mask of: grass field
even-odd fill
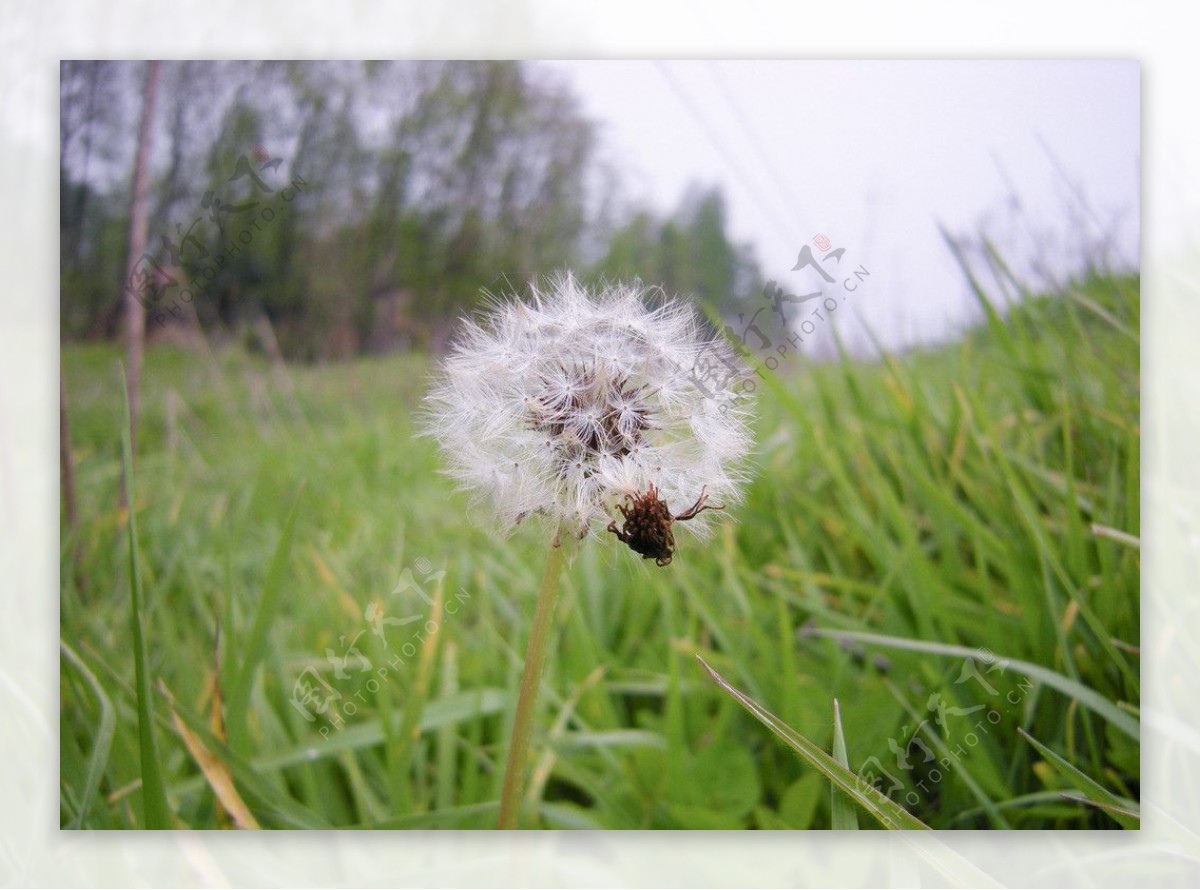
[[[553,828],[826,828],[847,823],[828,779],[751,716],[702,669],[697,654],[753,700],[826,751],[833,749],[837,699],[848,766],[933,828],[1112,828],[1135,825],[1139,785],[1139,294],[1137,278],[1098,277],[995,316],[956,345],[876,363],[783,364],[759,398],[755,474],[746,500],[706,543],[680,533],[676,560],[666,569],[638,559],[613,539],[586,542],[565,576],[540,702],[526,825]],[[122,404],[118,348],[65,345],[63,353],[79,499],[79,532],[62,525],[61,825],[86,828],[227,827],[484,828],[494,826],[508,731],[546,542],[533,525],[499,540],[441,474],[434,444],[413,434],[430,361],[414,355],[284,371],[234,348],[211,355],[157,347],[147,354],[131,523],[119,506]],[[853,807],[850,818],[866,829],[878,824]],[[139,713],[152,714],[152,732],[139,734]]]

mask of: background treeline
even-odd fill
[[[288,359],[313,360],[442,344],[459,314],[481,301],[483,292],[522,287],[529,278],[567,267],[592,280],[634,278],[697,298],[721,314],[761,289],[761,277],[748,247],[730,241],[725,201],[718,189],[694,186],[669,217],[648,209],[624,191],[600,144],[599,131],[557,72],[533,62],[169,62],[162,66],[153,121],[146,263],[153,289],[145,298],[150,337],[236,337],[267,329]],[[145,63],[68,61],[61,68],[61,326],[63,339],[105,339],[119,334],[128,246],[133,160],[142,107]]]

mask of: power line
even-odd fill
[[[792,190],[787,180],[775,165],[763,146],[763,141],[751,119],[744,111],[740,102],[733,92],[719,65],[715,61],[709,60],[708,67],[713,79],[717,84],[727,104],[732,110],[742,129],[743,134],[771,179],[775,187],[777,196],[792,203],[789,210],[802,205],[799,198]]]
[[[683,89],[663,61],[656,61],[655,65],[678,99],[700,128],[748,193],[752,196],[766,216],[770,217],[773,224],[780,225],[782,229],[787,230],[793,225],[779,217],[718,134],[715,127],[709,124],[705,116]]]

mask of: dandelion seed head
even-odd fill
[[[743,463],[750,447],[747,401],[719,388],[699,372],[702,354],[726,368],[744,369],[724,340],[708,339],[697,315],[688,304],[653,296],[637,285],[613,285],[593,294],[567,274],[533,289],[527,299],[496,300],[479,319],[466,321],[428,396],[425,426],[444,451],[448,472],[482,504],[487,503],[506,530],[535,514],[582,537],[621,516],[618,505],[653,490],[677,517],[704,493],[715,503],[736,503],[744,477]],[[714,513],[701,512],[688,523],[688,529],[703,536]]]

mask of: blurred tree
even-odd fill
[[[686,239],[688,244],[688,266],[691,280],[689,289],[713,308],[721,308],[737,296],[739,255],[737,247],[731,243],[727,234],[727,217],[724,197],[716,187],[694,193],[685,197],[684,210]]]
[[[592,279],[623,280],[639,277],[646,285],[660,286],[670,294],[686,294],[698,300],[712,311],[725,316],[735,316],[740,303],[756,296],[762,290],[761,276],[749,246],[735,244],[727,231],[727,215],[724,198],[719,189],[692,186],[686,192],[677,211],[670,218],[660,219],[644,209],[635,213],[610,236],[607,253],[591,268]]]
[[[729,242],[724,201],[717,190],[692,189],[672,218],[619,210],[618,183],[598,158],[596,129],[566,85],[548,69],[530,63],[494,61],[400,62],[163,62],[158,149],[147,156],[152,182],[147,250],[193,290],[183,313],[175,291],[170,324],[197,324],[212,336],[259,328],[265,316],[288,357],[315,360],[374,350],[442,343],[455,318],[481,301],[483,291],[520,287],[527,279],[560,269],[593,266],[598,275],[639,278],[720,306],[741,293],[756,273],[746,251]],[[93,331],[111,334],[120,264],[119,232],[130,227],[123,184],[135,151],[136,65],[100,62],[63,64],[62,291],[64,337]],[[265,209],[271,214],[246,237],[245,228]],[[246,172],[261,173],[263,188]]]
[[[138,78],[133,64],[67,60],[60,66],[60,285],[63,296],[60,323],[63,336],[111,336],[116,334],[121,295],[116,286],[125,260],[124,247],[128,231],[125,189],[128,178],[112,187],[114,171],[127,178],[133,142],[124,135],[133,131],[132,112],[135,106],[125,98]]]
[[[407,204],[423,220],[426,237],[421,247],[439,259],[418,271],[434,279],[402,281],[418,290],[417,310],[433,318],[449,319],[479,299],[479,288],[528,277],[572,262],[588,220],[586,177],[595,142],[592,124],[581,116],[574,98],[563,86],[516,62],[452,62],[441,65],[410,116],[401,122],[399,134],[407,167]]]

